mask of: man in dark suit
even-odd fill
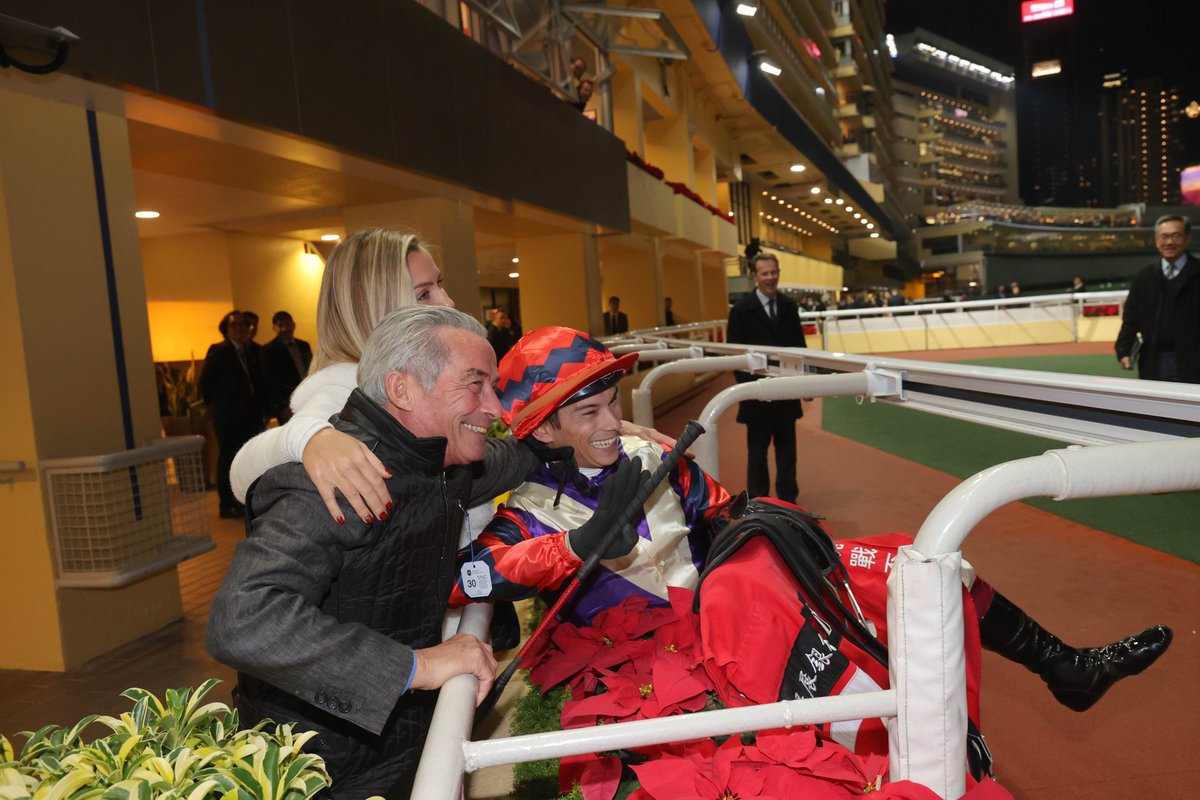
[[[781,500],[796,502],[798,491],[796,476],[796,422],[803,414],[800,399],[773,402],[745,401],[740,404],[737,420],[747,426],[747,490],[752,497],[769,495],[770,485],[767,457],[768,446],[774,441],[776,470],[776,495]],[[805,347],[806,343],[796,303],[778,292],[779,264],[776,257],[766,252],[752,257],[751,268],[757,289],[734,305],[729,314],[727,336],[728,342],[776,347]],[[758,379],[749,373],[735,372],[735,378],[740,383]]]
[[[219,328],[225,340],[208,348],[200,380],[200,389],[216,432],[218,447],[217,475],[221,518],[241,518],[244,514],[244,508],[233,495],[229,476],[232,460],[242,445],[263,429],[262,389],[256,349],[250,347],[249,326],[241,311],[232,311],[222,319]]]
[[[295,337],[295,322],[288,311],[278,311],[273,315],[272,322],[275,338],[262,347],[263,383],[268,416],[275,416],[282,425],[292,416],[289,402],[292,392],[307,374],[312,357],[310,344]]]
[[[620,311],[620,299],[617,295],[609,298],[608,304],[609,310],[605,313],[604,320],[604,331],[606,336],[616,335],[626,333],[629,329],[627,315]]]
[[[1155,242],[1161,258],[1156,263],[1146,267],[1134,278],[1125,302],[1122,325],[1115,346],[1117,358],[1124,369],[1133,369],[1139,334],[1142,341],[1137,359],[1140,379],[1200,383],[1200,261],[1187,252],[1190,236],[1190,221],[1181,216],[1173,215],[1159,218],[1155,226]]]

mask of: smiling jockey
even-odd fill
[[[601,489],[632,458],[652,469],[665,456],[662,447],[638,438],[619,436],[621,417],[618,383],[637,360],[636,352],[616,358],[600,342],[579,331],[563,327],[543,327],[524,336],[500,362],[498,391],[510,431],[533,449],[542,463],[512,494],[483,533],[459,553],[458,583],[451,598],[452,606],[478,600],[519,599],[543,590],[551,599],[608,531],[586,529],[606,500]],[[653,605],[667,605],[667,586],[695,587],[709,548],[714,520],[730,501],[727,491],[685,457],[666,481],[655,490],[632,525],[636,534],[607,552],[591,582],[579,591],[563,615],[572,622],[585,625],[598,613],[633,595],[646,596]],[[716,520],[717,530],[727,520]]]

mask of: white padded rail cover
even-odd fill
[[[961,569],[963,560],[959,551],[928,559],[910,546],[900,548],[888,581],[889,664],[894,688],[897,693],[898,717],[888,720],[891,780],[909,779],[926,786],[943,798],[958,798],[965,793],[967,713],[963,640],[964,632]]]

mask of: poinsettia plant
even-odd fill
[[[899,800],[932,800],[936,793],[907,781],[887,782],[887,757],[877,754],[858,754],[817,734],[812,726],[799,727],[640,748],[561,759],[558,766],[559,791],[570,800],[726,800],[730,798],[850,798],[864,795]],[[531,658],[531,682],[544,691],[564,687],[570,695],[564,699],[559,691],[553,702],[561,705],[559,727],[568,728],[660,717],[722,707],[704,665],[698,616],[692,612],[693,592],[672,587],[669,607],[650,607],[647,598],[634,596],[596,616],[591,626],[558,625]],[[992,781],[985,781],[966,795],[974,800],[996,800],[1011,796]],[[526,701],[537,703],[536,691]]]

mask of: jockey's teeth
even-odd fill
[[[614,445],[618,441],[618,437],[612,437],[607,439],[595,441],[591,442],[591,446],[598,449],[606,449]]]
[[[477,426],[463,421],[462,425],[470,431],[476,433],[483,435],[486,435],[487,429],[479,426]]]

